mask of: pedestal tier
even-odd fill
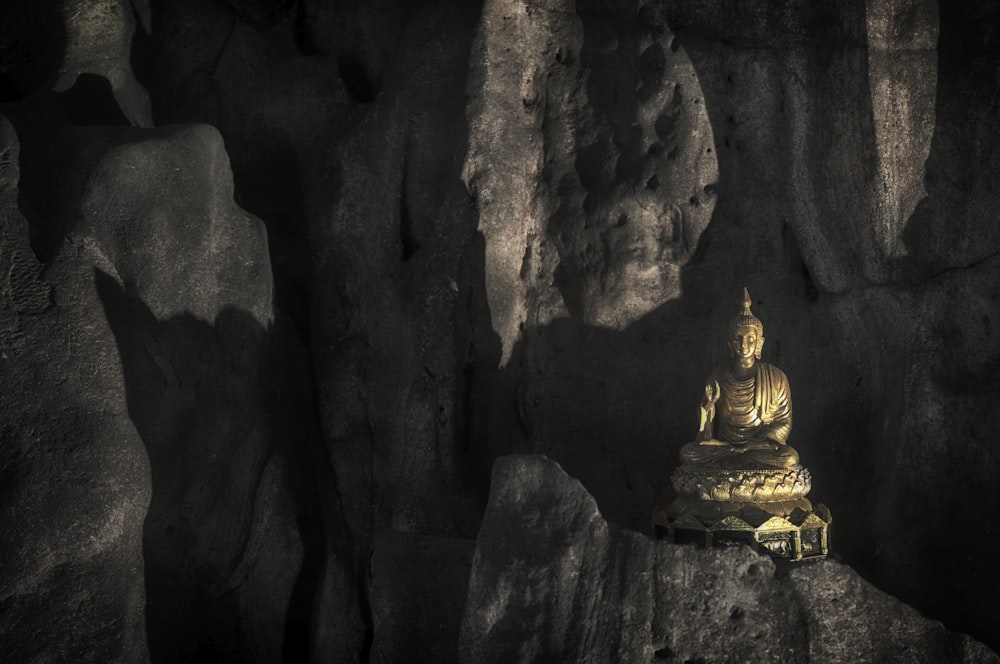
[[[658,539],[666,538],[676,543],[696,543],[705,547],[748,544],[755,550],[766,553],[775,558],[796,561],[826,557],[829,551],[829,527],[832,519],[828,509],[823,505],[818,505],[813,509],[795,509],[787,516],[771,515],[756,505],[745,503],[729,503],[718,511],[718,518],[702,518],[691,513],[675,513],[676,502],[668,510],[659,507],[653,514],[654,531]]]
[[[811,478],[808,470],[800,465],[787,469],[722,469],[682,464],[673,474],[671,480],[674,488],[679,495],[707,501],[731,501],[751,503],[761,503],[793,500],[805,497],[811,487]]]
[[[678,496],[668,508],[658,508],[653,517],[654,530],[658,536],[680,543],[693,541],[708,546],[745,543],[776,558],[795,561],[826,556],[829,549],[830,512],[822,505],[814,507],[806,497],[811,487],[811,478],[807,469],[799,465],[789,469],[722,469],[692,465],[681,465],[670,478]]]

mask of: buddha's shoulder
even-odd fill
[[[763,361],[759,361],[758,365],[761,371],[767,372],[772,381],[779,381],[787,383],[788,381],[786,374],[777,366]]]

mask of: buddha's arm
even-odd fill
[[[791,430],[791,412],[788,416],[780,421],[774,421],[767,427],[766,438],[782,444],[786,443]]]
[[[705,394],[699,409],[700,413],[700,423],[699,430],[695,437],[695,442],[702,442],[714,439],[716,407],[716,404],[719,398],[719,385],[717,380],[712,375],[705,387]]]
[[[792,408],[789,385],[784,373],[775,368],[771,378],[771,392],[768,399],[769,405],[770,423],[766,425],[764,432],[766,439],[786,445],[792,426]]]

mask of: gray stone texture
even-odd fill
[[[18,210],[19,142],[12,124],[0,115],[0,347],[0,479],[3,505],[0,521],[5,543],[0,551],[0,651],[9,662],[149,662],[144,615],[147,592],[144,584],[143,523],[152,493],[149,458],[126,408],[126,388],[111,326],[99,313],[102,305],[93,278],[94,266],[106,264],[97,246],[83,238],[68,243],[62,253],[43,270],[28,244],[28,224]]]
[[[441,664],[458,661],[459,634],[473,556],[476,544],[473,540],[420,535],[392,530],[379,532],[374,541],[371,563],[370,599],[372,608],[373,638],[370,662],[435,662]]]
[[[9,271],[3,410],[9,433],[7,534],[18,544],[5,568],[10,575],[5,594],[12,626],[4,635],[5,651],[22,661],[135,661],[152,660],[273,661],[281,656],[293,590],[299,578],[303,555],[289,460],[278,436],[302,434],[301,425],[290,420],[297,407],[282,391],[303,392],[273,369],[281,355],[270,347],[276,334],[266,240],[261,222],[234,205],[229,164],[218,132],[205,124],[148,129],[43,125],[23,107],[14,109],[4,135],[16,153],[18,130],[34,146],[47,146],[40,159],[21,159],[24,170],[7,169],[5,233]],[[49,257],[42,281],[18,206],[30,212],[38,252]]]
[[[702,380],[726,357],[721,333],[744,284],[766,329],[765,359],[787,372],[796,408],[791,440],[813,476],[813,499],[833,509],[833,549],[868,581],[954,628],[1000,648],[999,579],[990,553],[1000,548],[1000,438],[995,420],[1000,408],[1000,249],[997,106],[1000,10],[990,1],[854,0],[835,2],[584,0],[346,0],[45,0],[0,8],[0,192],[4,196],[0,291],[3,524],[17,546],[3,549],[2,646],[22,660],[237,660],[388,661],[404,652],[401,619],[426,590],[387,582],[436,559],[456,586],[464,568],[449,544],[477,537],[496,458],[515,452],[544,453],[581,481],[610,524],[642,531],[694,429]],[[425,555],[378,535],[393,530],[441,540]],[[445,653],[447,628],[412,652]]]
[[[462,663],[699,661],[706,662],[997,662],[1000,658],[979,642],[948,630],[871,585],[847,566],[832,560],[799,563],[776,570],[774,561],[747,548],[705,549],[654,541],[649,536],[615,527],[602,517],[592,496],[553,461],[533,454],[500,458],[495,465],[491,495],[476,546],[460,640]]]

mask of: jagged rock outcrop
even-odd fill
[[[144,531],[150,649],[165,660],[197,657],[228,661],[273,661],[281,657],[290,599],[302,565],[302,544],[290,489],[289,464],[279,437],[304,433],[301,426],[278,412],[275,388],[282,384],[272,349],[273,316],[271,280],[263,223],[236,206],[232,196],[231,173],[221,137],[212,127],[194,125],[125,132],[128,138],[102,153],[85,178],[71,237],[84,237],[106,256],[106,264],[95,267],[95,280],[104,312],[114,332],[123,366],[130,415],[150,456],[153,492]]]
[[[94,266],[106,266],[105,255],[87,237],[68,242],[58,258],[43,269],[28,246],[28,225],[17,208],[20,142],[12,125],[0,115],[0,347],[0,450],[3,505],[0,518],[5,544],[0,550],[0,649],[10,661],[148,662],[145,622],[146,591],[143,552],[143,523],[152,494],[150,463],[142,440],[127,412],[126,387],[111,325],[99,315],[101,300],[94,282]]]
[[[505,365],[523,331],[569,315],[585,323],[621,329],[680,293],[679,271],[693,253],[712,214],[717,171],[712,132],[695,71],[655,5],[638,3],[625,12],[598,2],[555,0],[540,3],[499,0],[484,3],[470,73],[470,141],[463,175],[479,209],[479,227],[486,241],[486,287],[493,326],[502,339]]]
[[[33,238],[53,256],[44,277],[52,289],[52,302],[19,318],[32,324],[14,336],[5,395],[11,431],[36,439],[36,449],[10,471],[30,478],[28,462],[38,454],[62,454],[68,461],[47,461],[42,471],[62,489],[41,504],[32,504],[32,484],[10,483],[11,497],[22,505],[8,531],[24,537],[17,555],[76,579],[87,572],[90,584],[111,577],[102,592],[119,594],[101,602],[103,637],[70,650],[85,660],[136,661],[145,656],[147,634],[154,661],[199,657],[222,661],[271,661],[281,657],[293,591],[299,579],[303,556],[292,477],[302,460],[278,436],[306,435],[296,391],[274,364],[289,353],[275,353],[270,270],[262,224],[235,206],[227,157],[219,133],[207,126],[170,127],[154,130],[122,128],[50,128],[33,121],[27,104],[11,111],[34,145],[48,145],[47,158],[29,159],[31,187],[20,191],[23,208],[33,211]],[[29,296],[27,227],[11,224],[14,311]],[[23,585],[11,593],[18,602],[44,584],[38,574],[11,566]],[[24,524],[53,520],[55,525],[35,531],[59,555],[38,556]],[[82,619],[78,628],[59,621],[32,628],[79,637],[88,623]],[[65,413],[29,427],[17,412]],[[18,606],[9,613],[14,621],[37,621],[43,613]],[[20,382],[51,395],[18,394],[12,387]],[[48,648],[60,648],[60,638],[34,638]],[[55,202],[40,199],[52,190],[70,195]],[[36,364],[31,379],[15,366]],[[127,600],[129,612],[115,616],[116,607]],[[79,183],[79,189],[60,189],[60,182]],[[110,650],[116,638],[128,652]]]
[[[591,662],[694,661],[717,662],[875,661],[894,662],[1000,662],[992,650],[964,635],[954,633],[870,585],[848,567],[832,560],[798,564],[776,576],[775,563],[745,547],[709,550],[654,541],[642,534],[618,528],[603,519],[592,496],[553,461],[539,456],[510,456],[496,461],[490,498],[474,556],[460,643],[462,663],[556,661]]]

